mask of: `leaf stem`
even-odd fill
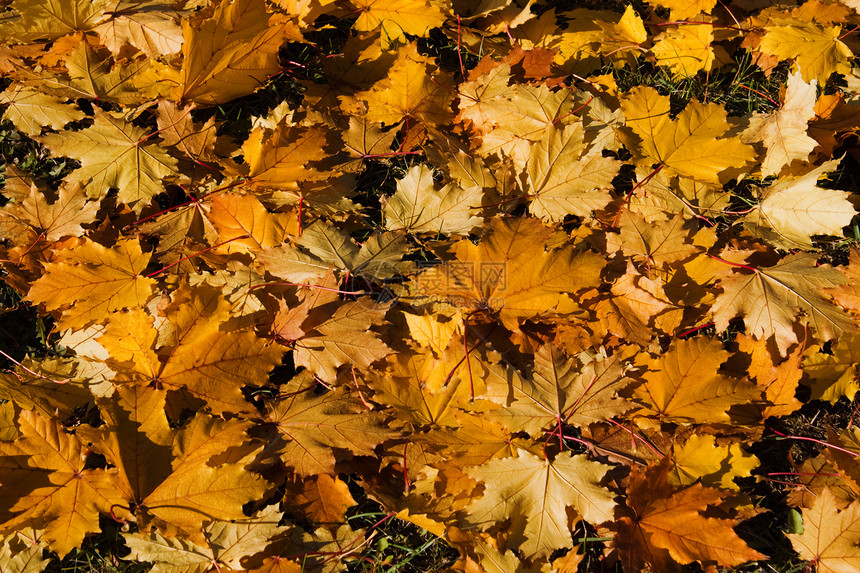
[[[618,220],[620,216],[631,197],[634,192],[661,171],[665,164],[661,162],[655,169],[639,182],[631,188],[625,196],[621,206],[613,219],[612,223],[609,228],[615,228]]]
[[[785,439],[789,439],[801,441],[806,441],[814,443],[845,453],[854,457],[860,457],[860,453],[855,452],[830,443],[825,441],[803,436],[794,436],[785,434],[771,427],[770,429],[779,436]]]
[[[761,272],[756,268],[751,266],[733,262],[726,260],[714,255],[708,254],[706,255],[711,258],[732,266],[749,270],[756,273]]]
[[[1,355],[16,365],[29,374],[35,377],[51,382],[58,384],[67,384],[72,379],[68,378],[62,380],[56,380],[49,378],[34,371],[28,368],[16,360],[6,353],[0,349],[0,355]],[[13,371],[10,372],[17,377],[17,374]]]
[[[461,74],[465,79],[466,73],[462,57],[461,38],[461,17],[458,13],[457,18],[457,52],[460,68]]]
[[[658,26],[681,25],[709,25],[715,28],[730,29],[742,32],[748,32],[749,30],[740,27],[721,24],[717,24],[713,22],[689,20],[680,20],[678,21],[674,21],[659,23],[655,24]]]
[[[617,426],[627,432],[631,435],[631,439],[634,443],[637,439],[660,458],[664,458],[665,454],[662,452],[648,440],[627,427],[612,419],[608,419],[609,422]]]
[[[346,291],[318,285],[288,282],[268,282],[255,285],[248,288],[249,291],[268,286],[286,286],[307,288],[320,290],[339,294],[359,296],[367,293],[360,291]]]
[[[675,336],[678,338],[682,338],[703,329],[712,326],[714,326],[715,322],[709,322],[709,323],[691,328]]]

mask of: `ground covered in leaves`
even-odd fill
[[[860,230],[856,221],[860,70],[854,67],[860,4],[852,0],[610,3],[415,0],[143,1],[11,0],[0,15],[2,238],[0,421],[0,569],[19,573],[90,567],[171,572],[235,571],[671,571],[719,568],[860,571],[860,432],[855,424],[860,355]]]

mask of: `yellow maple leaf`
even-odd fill
[[[228,421],[199,412],[174,436],[172,446],[171,472],[147,494],[138,507],[139,518],[154,516],[173,527],[185,532],[186,537],[193,540],[198,537],[205,523],[215,521],[245,520],[242,505],[260,497],[272,487],[271,483],[247,468],[262,445],[248,448],[241,448],[249,439],[247,433],[252,423],[235,419]],[[230,449],[238,452],[231,456]]]
[[[692,435],[682,445],[676,443],[673,448],[672,459],[672,467],[669,477],[669,483],[674,486],[683,485],[690,485],[700,480],[702,485],[735,491],[740,491],[739,485],[734,481],[734,477],[749,477],[751,473],[759,464],[759,458],[744,451],[739,443],[733,443],[729,445],[717,445],[715,437],[711,435]]]
[[[519,218],[497,218],[490,221],[478,246],[468,240],[457,241],[452,250],[456,258],[425,271],[416,278],[410,294],[414,296],[414,302],[440,302],[464,309],[497,313],[501,321],[509,328],[516,329],[520,320],[568,314],[578,307],[567,294],[598,284],[602,260],[588,252],[581,252],[571,246],[563,246],[553,249],[545,247],[545,242],[551,231],[535,219]]]
[[[721,106],[713,103],[703,105],[696,100],[691,101],[672,121],[669,116],[670,108],[669,98],[661,95],[651,87],[636,87],[621,99],[621,103],[626,119],[626,124],[636,137],[628,140],[628,146],[640,162],[648,165],[659,164],[680,174],[709,183],[723,183],[738,173],[755,158],[754,149],[740,142],[737,137],[723,137],[730,130],[725,109]]]
[[[315,168],[320,162],[330,156],[331,133],[318,127],[307,129],[292,125],[286,119],[271,130],[262,127],[255,129],[243,144],[245,174],[249,179],[248,183],[251,188],[294,190],[298,189],[301,182],[322,180],[332,176],[324,170]]]
[[[603,156],[598,152],[587,151],[583,140],[584,132],[581,124],[577,123],[560,128],[551,128],[546,131],[543,138],[532,147],[527,165],[528,183],[527,189],[531,199],[529,209],[532,214],[550,222],[561,222],[567,214],[590,218],[593,213],[606,207],[612,199],[609,188],[621,165],[618,161]]]
[[[85,183],[88,196],[95,198],[104,197],[112,187],[118,189],[118,200],[132,207],[138,213],[158,194],[164,192],[164,179],[177,174],[177,161],[169,155],[155,142],[146,137],[146,131],[123,119],[96,109],[95,120],[92,126],[80,131],[51,134],[40,137],[39,141],[49,148],[54,155],[70,157],[80,161],[82,166],[71,173],[71,180]]]
[[[207,217],[219,234],[219,243],[226,243],[214,251],[226,253],[257,251],[281,244],[290,231],[295,232],[297,224],[295,216],[289,213],[271,213],[252,195],[229,193],[223,193],[213,196]]]
[[[648,372],[643,375],[644,383],[635,389],[633,398],[645,406],[640,415],[680,424],[730,422],[729,408],[734,405],[746,404],[759,398],[760,390],[743,380],[731,378],[719,372],[719,366],[728,359],[729,353],[722,348],[721,342],[701,337],[684,340],[675,340],[665,354],[649,361]],[[651,422],[637,417],[637,422],[648,428]]]
[[[659,65],[668,66],[673,75],[677,78],[693,76],[701,71],[710,72],[715,61],[714,51],[712,46],[714,39],[714,26],[709,23],[685,23],[669,29],[657,38],[651,50]]]
[[[253,516],[231,521],[213,519],[204,525],[201,532],[203,539],[186,539],[162,535],[156,529],[145,533],[123,533],[126,545],[133,551],[128,557],[143,562],[150,562],[154,564],[153,571],[160,571],[174,567],[179,563],[189,569],[212,567],[230,570],[241,570],[245,568],[241,563],[253,555],[259,554],[276,538],[289,531],[290,527],[277,525],[283,516],[276,506],[269,506]]]
[[[115,62],[107,50],[94,48],[86,38],[81,38],[77,45],[64,60],[67,76],[52,76],[43,71],[42,84],[53,88],[62,95],[75,98],[83,97],[128,105],[139,105],[153,98],[166,96],[173,81],[172,75],[167,67],[149,59]]]
[[[423,314],[419,315],[404,312],[403,317],[406,322],[410,337],[417,343],[419,348],[429,348],[438,356],[442,354],[448,346],[457,329],[459,321],[439,314]]]
[[[63,310],[57,324],[59,328],[80,328],[92,323],[101,323],[108,319],[111,313],[123,309],[143,306],[153,294],[154,280],[141,275],[148,264],[151,255],[142,252],[139,241],[127,239],[119,242],[111,249],[86,239],[81,246],[57,253],[57,261],[46,264],[44,275],[32,285],[27,295],[28,299],[45,306],[48,310]]]
[[[850,48],[840,40],[841,30],[840,26],[826,26],[812,22],[797,21],[789,22],[781,21],[779,25],[767,27],[767,31],[758,48],[762,52],[773,55],[782,60],[791,59],[795,61],[795,66],[801,73],[804,81],[809,82],[816,78],[820,86],[826,83],[832,73],[850,74],[851,68],[848,61],[855,56]]]
[[[105,362],[117,372],[116,382],[128,384],[157,381],[166,389],[174,391],[169,395],[169,406],[178,411],[183,407],[203,401],[215,412],[246,412],[253,408],[244,398],[241,390],[244,385],[259,385],[266,382],[269,371],[280,362],[284,349],[275,344],[271,344],[240,323],[229,331],[219,330],[219,325],[230,318],[233,305],[216,289],[202,284],[193,288],[183,285],[174,292],[174,299],[164,310],[166,321],[160,320],[157,336],[153,333],[155,326],[147,319],[136,317],[120,320],[121,330],[107,330],[107,338],[98,340],[113,354]],[[127,356],[130,347],[134,360],[116,360],[113,355]]]
[[[852,333],[840,338],[834,345],[830,353],[823,353],[818,345],[813,345],[806,351],[803,362],[803,372],[808,373],[812,399],[826,400],[834,404],[843,397],[853,400],[856,394],[860,389],[860,377],[856,366],[860,363],[860,335]]]
[[[558,455],[553,460],[541,459],[525,450],[519,449],[516,458],[497,459],[466,470],[469,476],[486,484],[485,495],[468,506],[467,520],[472,523],[486,526],[510,519],[512,523],[512,542],[525,554],[533,557],[547,555],[560,548],[573,546],[567,516],[567,507],[572,506],[576,513],[590,523],[596,525],[613,520],[614,494],[598,484],[610,467],[590,460],[584,455],[571,455],[568,451]]]
[[[263,85],[268,77],[281,69],[278,60],[278,49],[287,38],[297,41],[304,41],[294,23],[271,21],[263,0],[221,0],[211,17],[201,23],[199,28],[195,28],[189,20],[183,20],[183,41],[182,49],[184,57],[178,86],[174,91],[175,99],[211,105],[228,101],[251,93]]]
[[[742,220],[751,233],[763,238],[776,247],[786,250],[799,249],[812,250],[814,246],[812,237],[818,235],[842,235],[843,227],[848,226],[856,213],[854,206],[849,199],[850,192],[818,187],[817,180],[838,167],[840,160],[836,159],[801,174],[782,176],[762,191],[761,201]]]
[[[466,354],[459,337],[451,340],[449,346],[439,354],[423,348],[415,353],[398,353],[388,356],[386,360],[388,368],[383,372],[370,372],[368,382],[375,392],[375,399],[394,408],[403,422],[420,426],[458,428],[460,423],[455,415],[458,409],[467,407],[473,411],[497,407],[492,401],[504,403],[507,395],[510,370],[503,365],[490,363],[479,349]]]
[[[74,33],[88,30],[106,18],[106,13],[116,0],[15,0],[10,7],[20,15],[20,19],[0,25],[0,36],[7,42],[28,43],[38,40],[52,40]]]
[[[23,437],[13,442],[0,442],[0,450],[5,462],[0,472],[5,497],[16,491],[16,502],[3,510],[4,527],[16,527],[34,520],[45,524],[45,538],[52,550],[63,556],[82,543],[86,534],[99,531],[98,513],[107,513],[115,503],[122,503],[108,470],[86,468],[87,447],[79,438],[66,432],[58,420],[45,418],[31,410],[23,410],[18,416],[16,427]]]
[[[653,280],[634,270],[632,263],[628,262],[627,272],[612,284],[610,295],[598,301],[594,307],[600,320],[593,325],[595,332],[601,334],[610,333],[638,343],[644,346],[658,333],[673,334],[679,325],[683,315],[683,309],[669,300],[659,278]]]
[[[452,82],[446,74],[437,72],[437,67],[432,59],[418,53],[417,44],[413,42],[400,48],[397,53],[397,58],[391,67],[386,77],[376,82],[370,90],[355,93],[356,99],[367,101],[367,119],[387,125],[396,124],[407,118],[434,125],[441,125],[449,122],[452,117],[450,107],[454,94],[446,87]]]
[[[326,474],[321,474],[301,483],[301,491],[293,500],[293,504],[300,509],[305,516],[315,523],[340,523],[346,520],[346,510],[357,504],[350,491],[347,483],[336,476],[332,477]]]
[[[668,278],[668,273],[675,265],[691,258],[701,252],[701,248],[689,241],[691,233],[685,227],[685,218],[680,214],[660,225],[650,223],[637,213],[625,210],[619,218],[620,233],[616,235],[607,235],[607,251],[612,252],[620,250],[639,265],[643,273],[651,277],[653,272],[659,278]]]
[[[710,13],[716,5],[717,0],[649,0],[648,4],[665,7],[670,9],[670,19],[675,20],[682,20],[687,19],[702,13],[710,14]]]
[[[440,0],[348,0],[359,12],[359,16],[352,28],[360,32],[373,30],[377,28],[381,28],[381,37],[385,45],[390,45],[404,38],[404,34],[416,36],[426,36],[431,28],[439,27],[445,22],[451,3]]]
[[[454,183],[450,183],[437,190],[433,177],[433,171],[424,165],[412,167],[397,183],[397,191],[393,196],[383,199],[383,208],[387,230],[401,229],[414,233],[436,233],[465,235],[480,227],[481,222],[478,216],[483,199],[483,190],[476,186],[465,189]]]
[[[641,19],[632,6],[628,5],[624,13],[617,23],[598,20],[593,20],[603,31],[603,38],[599,45],[600,52],[605,57],[609,57],[618,65],[622,65],[627,62],[635,61],[635,57],[641,50],[640,45],[648,40],[648,34]]]
[[[385,413],[368,411],[361,403],[354,400],[342,389],[319,396],[314,395],[313,388],[315,384],[313,376],[306,370],[294,377],[285,387],[281,398],[268,406],[266,420],[274,424],[281,439],[277,445],[280,456],[300,477],[334,472],[337,450],[345,450],[357,455],[372,455],[375,447],[384,440],[399,436],[399,432],[384,425]]]
[[[115,15],[109,20],[95,27],[93,31],[99,34],[101,41],[115,56],[119,56],[122,49],[129,45],[140,50],[149,57],[154,59],[178,53],[182,49],[183,39],[182,27],[178,22],[180,13],[169,10],[160,11],[141,9],[137,11],[131,9]]]
[[[143,374],[144,379],[157,379],[159,372],[159,359],[155,353],[154,348],[158,333],[153,326],[154,318],[141,308],[137,308],[132,310],[114,313],[100,336],[96,339],[110,354],[110,363],[123,363],[127,367]]]
[[[755,379],[757,386],[765,390],[765,396],[770,404],[764,407],[762,411],[762,418],[788,415],[801,407],[802,403],[795,396],[800,380],[804,373],[800,366],[800,356],[802,348],[799,348],[785,360],[775,363],[774,358],[768,349],[766,340],[755,340],[750,336],[741,333],[736,340],[740,350],[750,356],[751,362],[748,370],[750,377]],[[811,369],[806,369],[812,376],[814,381],[815,377]],[[813,395],[815,399],[821,399],[814,390]]]
[[[91,401],[94,380],[85,369],[83,361],[72,358],[46,358],[39,361],[27,358],[13,371],[0,374],[0,397],[25,410],[34,410],[45,417],[70,415],[73,410]]]
[[[799,534],[789,534],[792,545],[802,558],[813,561],[816,565],[816,570],[822,573],[850,573],[860,569],[860,517],[860,502],[855,501],[840,511],[833,494],[829,488],[825,488],[817,498],[812,507],[803,509],[803,532]]]
[[[111,396],[97,399],[99,411],[104,424],[96,428],[85,424],[76,429],[76,435],[90,444],[91,449],[105,456],[108,462],[117,469],[113,476],[114,483],[127,502],[139,505],[171,472],[171,450],[175,433],[170,427],[165,411],[165,391],[146,386],[118,385]],[[113,507],[115,515],[132,518],[135,513],[120,507]]]
[[[363,297],[354,302],[341,303],[333,309],[325,305],[312,309],[303,325],[307,329],[307,333],[297,341],[294,357],[296,365],[305,367],[324,381],[333,382],[336,377],[337,368],[344,364],[350,364],[363,369],[367,368],[374,362],[391,353],[391,349],[374,333],[370,330],[373,325],[382,325],[388,306],[374,303],[370,297]]]
[[[265,269],[274,275],[298,283],[317,280],[333,269],[339,273],[344,272],[354,276],[363,276],[372,281],[388,278],[398,273],[398,265],[406,250],[405,234],[400,232],[375,233],[360,246],[343,230],[319,220],[303,230],[300,238],[292,245],[282,245],[267,249],[258,255],[257,260]]]
[[[717,298],[712,308],[715,323],[718,331],[726,330],[729,320],[743,314],[747,332],[757,338],[774,338],[781,354],[785,355],[789,347],[799,341],[793,327],[796,322],[801,321],[813,327],[817,338],[824,341],[834,339],[840,334],[856,330],[857,324],[851,317],[823,296],[820,290],[843,284],[846,280],[843,274],[828,265],[817,265],[815,256],[802,253],[787,256],[775,265],[764,268],[755,268],[734,262],[744,252],[722,252],[723,259],[729,257],[731,264],[726,264],[718,283],[723,291]]]
[[[28,230],[53,242],[68,236],[80,236],[84,234],[83,224],[91,223],[95,220],[99,207],[99,201],[88,201],[82,186],[73,184],[61,186],[55,201],[48,203],[46,196],[37,186],[31,185],[31,193],[20,202],[9,203],[0,210],[0,234],[17,244],[26,244],[30,237]]]
[[[46,126],[55,130],[63,128],[67,123],[80,120],[87,116],[75,106],[65,103],[63,99],[42,93],[34,89],[20,86],[14,88],[0,92],[0,105],[9,104],[4,113],[2,118],[12,122],[18,130],[28,135],[32,136],[41,134],[42,127]]]
[[[789,76],[781,107],[769,114],[756,113],[750,120],[750,126],[742,133],[741,140],[746,143],[762,142],[767,151],[761,165],[762,176],[778,175],[781,170],[795,160],[805,161],[818,143],[807,134],[809,121],[815,117],[816,82],[804,82],[799,71]]]
[[[634,404],[617,397],[617,392],[627,386],[630,381],[625,375],[620,356],[599,357],[585,364],[567,356],[560,348],[547,343],[535,353],[534,373],[526,379],[511,371],[504,373],[507,382],[502,389],[506,395],[505,407],[493,410],[481,416],[501,423],[512,433],[524,431],[536,438],[558,424],[567,424],[581,428],[607,419],[635,408]]]

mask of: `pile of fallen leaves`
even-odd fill
[[[583,559],[582,535],[604,541],[588,550],[625,571],[674,571],[684,564],[732,567],[769,556],[734,528],[763,512],[754,484],[765,477],[751,447],[807,401],[852,399],[858,388],[860,254],[847,246],[857,197],[833,182],[853,164],[860,121],[860,70],[853,67],[860,7],[856,0],[809,0],[801,4],[662,0],[614,11],[458,0],[225,0],[221,1],[11,0],[0,15],[3,118],[66,166],[53,185],[7,163],[0,220],[4,282],[53,321],[53,353],[18,358],[0,377],[0,570],[39,572],[51,551],[64,557],[109,517],[123,524],[130,560],[155,562],[156,571],[335,571],[346,567],[373,534],[344,522],[359,490],[397,517],[431,531],[459,550],[464,571],[574,571]],[[796,508],[803,522],[784,542],[821,571],[860,571],[860,428],[834,429],[783,479],[781,506]],[[741,117],[705,96],[684,101],[649,86],[619,90],[613,71],[648,65],[675,81],[732,72],[743,57],[760,77],[786,78],[770,108]],[[293,72],[301,77],[302,101],[284,101],[228,135],[215,110],[257,90],[273,75]],[[365,173],[388,166],[389,192],[375,196],[362,186]],[[453,67],[427,54],[430,34],[454,47]],[[328,33],[342,44],[327,52],[314,40]],[[300,48],[314,57],[287,62]]]

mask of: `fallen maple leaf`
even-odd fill
[[[391,353],[391,349],[370,330],[371,326],[382,326],[388,306],[375,304],[368,296],[354,302],[337,305],[333,308],[325,305],[311,309],[302,326],[306,331],[304,335],[294,343],[296,348],[294,359],[297,366],[304,366],[325,381],[333,381],[336,376],[338,367],[348,364],[364,369]]]
[[[301,508],[304,514],[315,523],[338,523],[343,522],[346,516],[346,511],[357,504],[349,490],[348,484],[336,476],[332,477],[326,474],[320,474],[302,483],[302,491],[289,502]]]
[[[513,524],[512,541],[523,553],[531,557],[547,555],[559,548],[569,548],[573,546],[566,509],[571,505],[576,513],[591,524],[597,525],[613,519],[614,493],[598,485],[609,467],[586,459],[585,455],[572,455],[568,452],[560,454],[552,460],[543,460],[524,450],[519,450],[516,457],[494,460],[467,470],[469,476],[484,483],[486,487],[483,497],[469,505],[468,522],[487,527],[511,518]]]
[[[444,73],[434,74],[436,66],[433,60],[419,54],[416,43],[412,42],[398,49],[397,59],[390,68],[387,77],[375,83],[372,89],[355,94],[356,99],[367,101],[367,120],[387,125],[396,124],[407,118],[431,124],[446,124],[451,118],[450,106],[453,96],[444,86],[450,81]]]
[[[200,23],[199,28],[195,28],[189,20],[183,20],[183,61],[178,85],[174,91],[177,99],[211,105],[224,102],[251,93],[263,85],[267,77],[279,71],[278,50],[285,40],[303,41],[301,34],[292,22],[271,21],[263,0],[229,0],[218,3],[211,17]]]
[[[840,26],[823,26],[817,22],[789,21],[781,21],[778,25],[767,27],[767,32],[757,48],[763,52],[777,56],[780,60],[793,59],[805,82],[817,79],[820,85],[825,83],[832,73],[850,73],[848,59],[853,57],[853,52],[840,40],[841,30]]]
[[[61,129],[70,122],[81,120],[87,116],[73,105],[65,103],[63,99],[40,92],[31,88],[19,86],[14,89],[0,92],[0,104],[9,104],[2,118],[11,121],[18,130],[30,136],[40,135],[43,127],[49,127],[54,130]]]
[[[180,13],[172,10],[156,11],[143,8],[139,10],[129,9],[123,11],[93,29],[99,36],[103,45],[110,49],[115,56],[119,56],[125,46],[133,46],[152,58],[172,55],[181,51],[183,40],[182,26],[178,23]]]
[[[382,425],[386,415],[378,412],[369,412],[360,402],[356,403],[345,390],[330,391],[322,396],[314,396],[316,382],[307,370],[290,380],[284,395],[278,401],[270,405],[266,420],[274,425],[281,439],[277,446],[279,454],[285,463],[301,476],[333,474],[337,458],[334,453],[339,450],[346,451],[354,455],[371,455],[378,444],[400,434]]]
[[[673,561],[684,564],[697,561],[701,563],[714,562],[722,566],[734,567],[746,562],[766,558],[763,554],[748,547],[733,530],[734,520],[704,516],[707,507],[719,504],[726,496],[725,492],[695,484],[676,491],[668,485],[667,479],[670,465],[664,462],[643,471],[634,466],[627,489],[628,510],[616,522],[617,533],[613,544],[619,552],[626,570],[637,571],[649,566],[667,570],[674,569]]]
[[[818,179],[839,165],[838,158],[801,174],[781,177],[763,191],[761,200],[743,220],[753,234],[763,238],[778,248],[786,250],[799,248],[809,250],[814,248],[812,237],[818,235],[842,235],[842,228],[848,226],[857,211],[848,199],[850,192],[822,188],[817,185]]]
[[[748,371],[750,376],[755,378],[757,386],[765,389],[765,396],[770,403],[762,412],[763,417],[788,415],[800,408],[802,404],[795,396],[800,381],[804,372],[800,367],[800,348],[795,352],[789,355],[786,360],[779,362],[778,357],[773,357],[768,349],[766,340],[755,340],[750,336],[741,334],[736,338],[740,350],[751,357],[751,361]]]
[[[87,239],[81,246],[58,253],[59,261],[48,263],[43,276],[33,284],[27,295],[29,299],[51,310],[64,309],[58,324],[61,328],[80,328],[94,322],[103,322],[111,313],[124,308],[134,308],[143,306],[153,294],[154,280],[141,275],[148,264],[151,255],[142,252],[140,245],[137,241],[127,239],[117,243],[111,250]]]
[[[832,346],[830,353],[823,353],[818,345],[814,345],[807,350],[802,362],[803,371],[808,373],[809,381],[813,399],[826,400],[835,404],[840,398],[846,397],[853,401],[855,395],[860,389],[860,379],[857,372],[858,357],[860,357],[860,335],[852,333],[839,339],[836,344]]]
[[[152,97],[165,97],[173,80],[167,70],[158,69],[152,60],[142,59],[116,64],[108,50],[95,47],[82,37],[78,44],[64,60],[67,74],[51,74],[44,70],[42,83],[46,83],[59,93],[69,97],[77,98],[81,97],[118,103],[124,105],[139,105],[147,101]]]
[[[530,212],[536,216],[551,222],[558,222],[568,215],[587,217],[604,208],[613,199],[608,190],[620,167],[616,160],[602,156],[599,152],[587,150],[583,138],[583,126],[578,123],[559,129],[548,129],[541,140],[532,148],[527,165],[529,184],[527,189],[531,197]]]
[[[53,40],[76,32],[88,30],[105,18],[105,14],[112,4],[112,0],[98,0],[94,2],[73,2],[69,4],[44,0],[15,0],[11,7],[22,17],[18,21],[4,22],[0,30],[0,35],[7,41],[17,43],[28,43],[37,40]]]
[[[300,238],[292,245],[280,245],[265,250],[256,257],[257,262],[274,276],[298,283],[315,282],[332,270],[358,277],[362,277],[371,282],[388,278],[398,273],[398,266],[406,249],[406,240],[404,232],[392,232],[373,235],[360,246],[345,232],[320,220],[303,229]]]
[[[81,167],[73,172],[71,180],[81,182],[86,185],[87,195],[93,198],[103,198],[111,188],[118,188],[118,200],[133,207],[138,214],[157,194],[164,192],[164,180],[176,174],[177,161],[155,143],[147,140],[146,131],[121,118],[96,110],[93,126],[80,131],[44,135],[38,139],[56,155],[74,158],[81,162]]]
[[[272,484],[260,476],[249,472],[247,467],[263,444],[255,444],[249,448],[243,448],[251,423],[238,420],[226,421],[199,413],[175,434],[172,449],[171,471],[141,502],[138,509],[140,519],[153,516],[183,531],[190,540],[199,539],[204,522],[216,521],[244,520],[243,505],[260,497],[271,488]]]
[[[579,251],[568,246],[547,250],[543,243],[552,231],[534,219],[510,219],[498,218],[491,221],[477,246],[467,239],[456,243],[454,249],[456,259],[434,267],[418,276],[412,291],[416,302],[437,301],[465,309],[484,310],[498,314],[502,322],[511,329],[517,329],[519,320],[566,314],[574,311],[577,307],[573,300],[565,294],[598,284],[600,262],[591,253]]]
[[[430,30],[443,24],[446,18],[446,3],[436,0],[348,0],[359,12],[359,16],[354,25],[357,31],[366,31],[380,28],[385,43],[392,44],[404,38],[404,34],[419,36],[425,36]]]
[[[48,198],[37,186],[31,185],[29,195],[21,201],[8,204],[0,211],[0,234],[16,243],[25,244],[29,236],[27,229],[43,236],[49,241],[54,242],[68,236],[80,237],[85,231],[81,225],[94,223],[99,207],[99,201],[88,201],[83,187],[79,185],[65,185],[61,187],[55,200],[49,203]]]
[[[684,424],[729,422],[731,418],[729,411],[730,407],[748,403],[757,399],[760,394],[758,389],[745,381],[728,377],[719,372],[719,366],[728,359],[729,353],[723,349],[719,341],[699,337],[674,341],[668,352],[649,361],[647,372],[642,376],[644,383],[636,387],[633,396],[635,400],[645,405],[644,409],[636,414],[656,418],[661,421]]]
[[[465,235],[480,227],[481,221],[478,216],[483,200],[482,188],[476,187],[465,189],[454,183],[450,183],[437,190],[433,177],[433,171],[422,165],[411,168],[402,179],[398,180],[396,194],[383,200],[383,208],[387,230],[404,230],[414,233],[438,233],[460,235]]]
[[[256,251],[279,245],[285,240],[296,218],[288,213],[270,213],[253,195],[242,195],[231,193],[222,193],[212,197],[207,218],[218,232],[218,243],[224,244],[214,251],[226,253]]]
[[[185,286],[175,293],[174,304],[166,309],[166,320],[160,320],[158,330],[153,323],[153,318],[140,311],[117,314],[99,341],[112,355],[105,361],[116,373],[115,382],[130,384],[155,382],[172,391],[168,401],[170,409],[178,413],[184,406],[205,401],[214,412],[248,412],[252,408],[240,390],[246,385],[263,385],[267,380],[270,371],[279,363],[284,350],[275,344],[270,344],[246,328],[237,328],[227,332],[218,329],[220,322],[227,319],[232,306],[215,288],[200,286],[192,290]]]
[[[664,7],[670,9],[670,19],[675,21],[687,19],[702,13],[709,14],[717,4],[717,0],[696,0],[692,1],[686,0],[649,0],[648,4]]]
[[[455,341],[437,357],[431,352],[404,355],[395,353],[386,360],[390,366],[387,371],[370,376],[368,382],[376,393],[375,400],[394,408],[403,422],[420,426],[446,427],[455,428],[461,426],[455,414],[458,408],[485,410],[497,405],[474,398],[486,398],[495,402],[504,401],[507,395],[509,370],[502,365],[491,364],[479,351],[466,353],[462,345]],[[488,386],[494,386],[496,391],[488,397]]]
[[[541,436],[541,431],[553,426],[565,424],[581,427],[619,415],[636,407],[627,401],[617,397],[617,392],[626,387],[629,380],[624,377],[624,370],[619,357],[597,358],[583,365],[576,360],[566,356],[562,350],[552,345],[545,345],[535,353],[534,375],[527,380],[514,373],[509,374],[508,403],[505,408],[496,409],[484,414],[487,418],[502,423],[513,433],[524,431],[534,437]]]
[[[698,17],[695,22],[686,22],[676,27],[672,27],[655,39],[655,43],[651,50],[657,61],[657,65],[667,65],[675,78],[695,76],[700,71],[710,72],[716,60],[713,48],[714,32],[714,26],[708,21],[709,17]]]
[[[625,142],[643,165],[659,164],[682,175],[706,182],[719,183],[727,181],[732,175],[752,163],[755,156],[752,148],[744,144],[736,137],[724,137],[730,128],[724,107],[712,103],[704,105],[695,100],[691,101],[684,110],[671,121],[669,98],[648,87],[636,87],[621,99],[621,107],[626,117],[626,127],[632,132]]]
[[[803,534],[789,534],[792,545],[802,558],[813,561],[817,570],[823,573],[847,573],[856,571],[860,566],[860,502],[855,501],[846,508],[840,511],[829,488],[825,488],[817,498],[812,508],[803,508]]]
[[[756,113],[751,119],[749,127],[743,132],[741,140],[745,143],[762,142],[768,151],[761,165],[762,176],[778,175],[782,169],[794,160],[806,160],[818,143],[807,134],[809,121],[815,117],[816,82],[805,83],[798,71],[789,77],[783,100],[783,106],[769,114]]]
[[[669,483],[674,486],[686,486],[700,481],[703,486],[735,491],[739,491],[741,487],[734,481],[734,477],[750,477],[751,471],[758,467],[760,462],[757,457],[744,451],[739,443],[723,446],[717,445],[715,436],[710,435],[691,435],[684,444],[675,444],[672,451],[672,466],[669,476]]]
[[[115,503],[122,503],[118,491],[114,488],[110,470],[86,468],[87,448],[76,436],[67,434],[57,419],[44,418],[34,411],[20,411],[16,426],[22,438],[13,442],[0,442],[0,449],[4,462],[0,467],[0,480],[4,485],[1,497],[3,528],[15,528],[34,523],[45,524],[45,536],[49,547],[63,557],[82,543],[86,534],[99,531],[98,516],[100,512],[107,513]]]
[[[823,296],[819,289],[835,287],[845,282],[845,276],[828,265],[818,265],[815,256],[799,253],[783,258],[778,264],[765,268],[755,268],[738,263],[727,264],[717,284],[723,291],[717,298],[712,309],[715,324],[719,331],[725,330],[730,319],[742,314],[748,332],[757,338],[774,338],[781,354],[785,355],[789,347],[798,341],[793,325],[799,320],[813,327],[818,338],[825,341],[833,339],[839,334],[854,331],[857,325],[849,316]],[[722,256],[731,258],[744,253],[723,252]]]

